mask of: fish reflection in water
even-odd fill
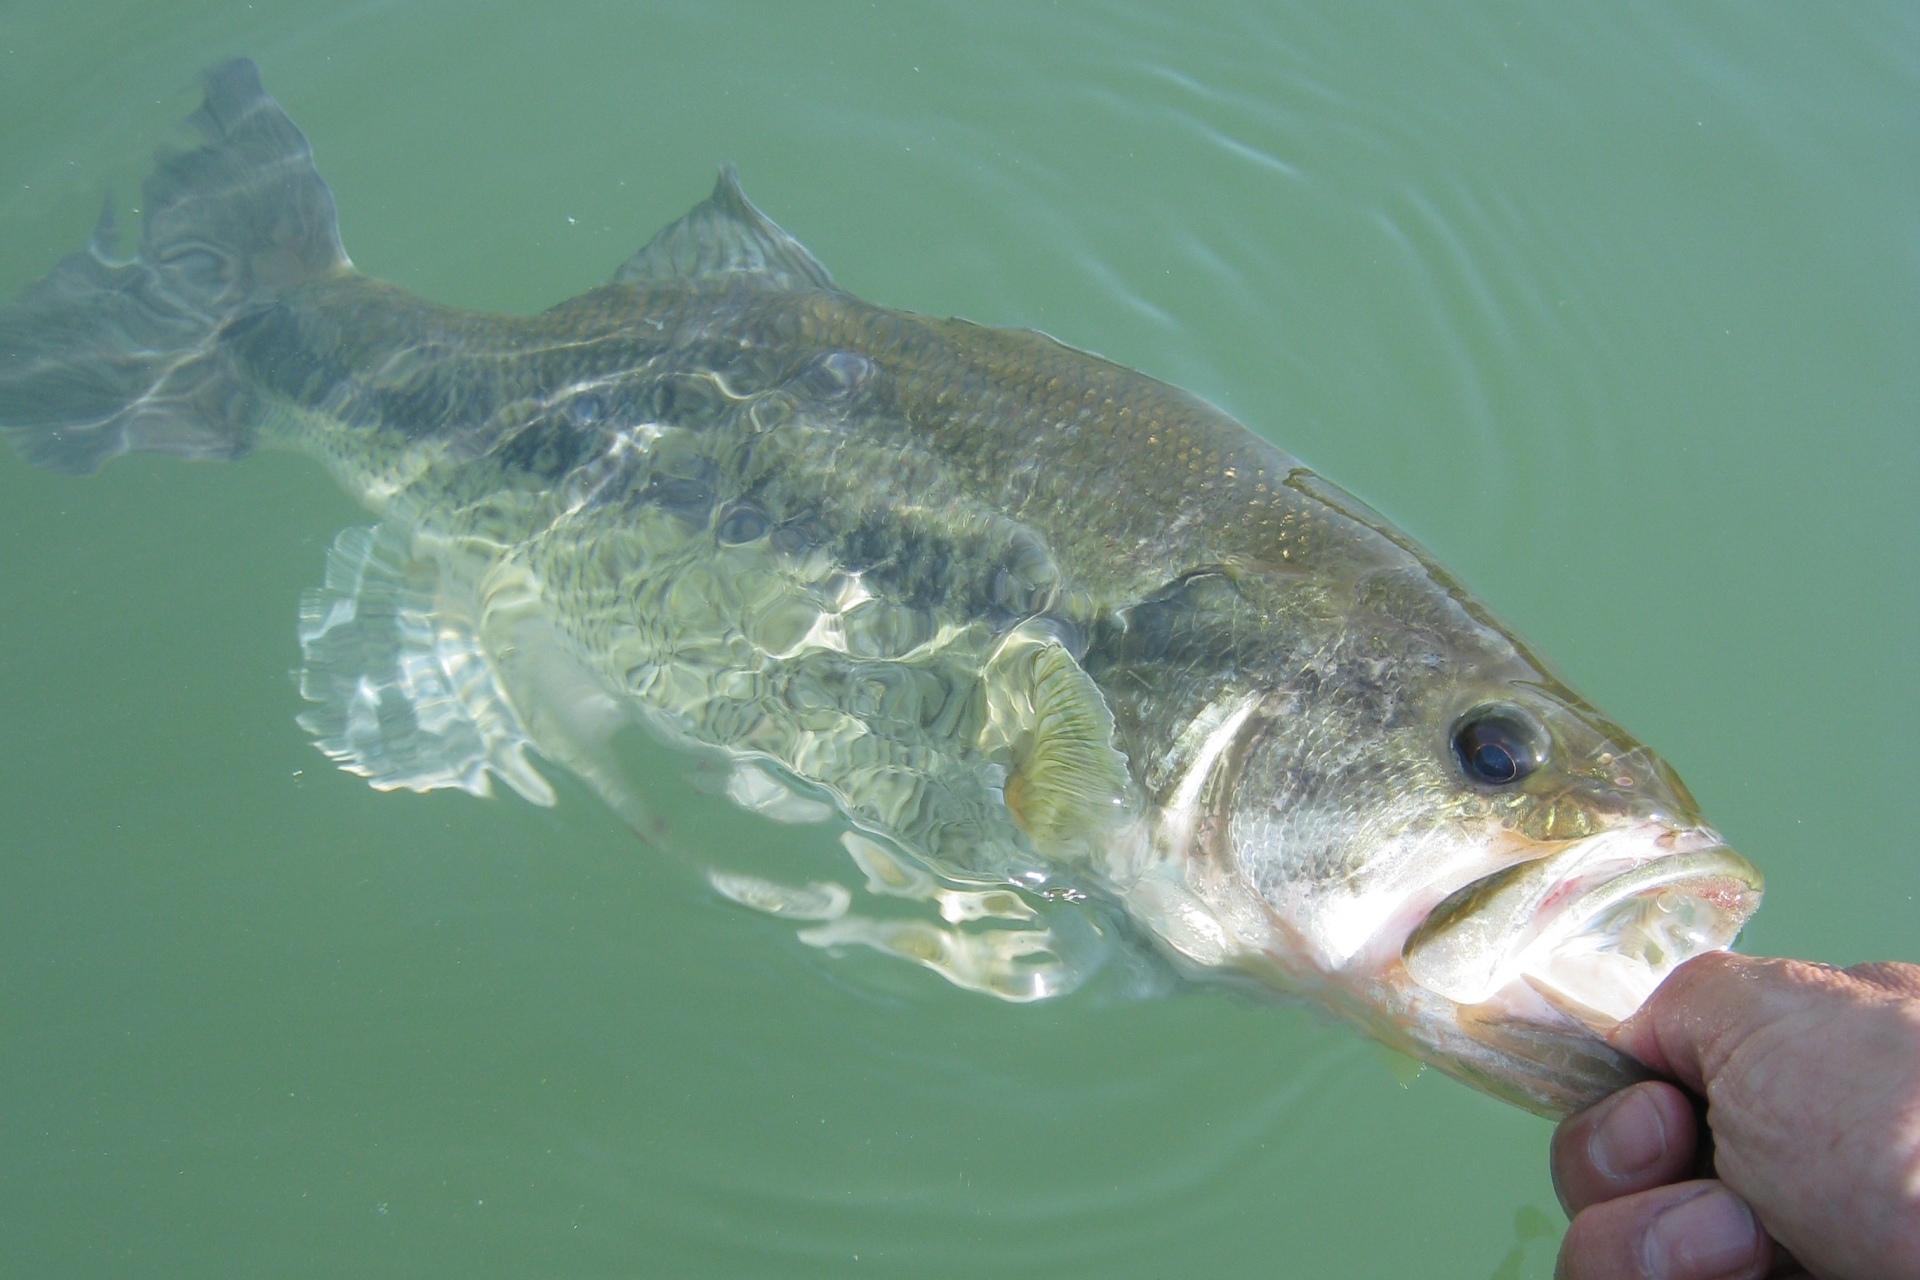
[[[138,254],[117,258],[112,224],[0,311],[0,429],[30,462],[79,473],[129,450],[226,459],[271,446],[315,457],[377,520],[341,533],[299,614],[305,725],[328,756],[381,789],[510,788],[537,805],[556,798],[534,755],[572,769],[636,824],[642,795],[610,744],[629,725],[726,766],[726,795],[775,821],[840,820],[856,877],[799,884],[713,867],[709,882],[733,902],[795,922],[814,946],[864,945],[920,963],[965,986],[1017,1001],[1060,994],[1141,937],[1189,977],[1250,980],[1313,1000],[1468,1083],[1547,1114],[1570,1110],[1635,1075],[1600,1038],[1686,956],[1728,944],[1759,902],[1760,876],[1720,841],[1665,763],[1573,693],[1473,597],[1378,514],[1194,396],[1040,335],[913,315],[860,301],[748,201],[728,167],[710,196],[621,265],[609,283],[530,318],[458,312],[354,271],[307,144],[243,60],[210,72],[191,148],[163,155],[146,185]]]

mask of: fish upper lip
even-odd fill
[[[1759,872],[1708,829],[1677,831],[1630,828],[1588,838],[1549,856],[1503,869],[1460,888],[1440,903],[1410,934],[1401,953],[1410,975],[1423,986],[1465,1005],[1481,1003],[1522,977],[1557,1007],[1590,1025],[1609,1025],[1632,1011],[1624,1006],[1638,990],[1641,999],[1677,964],[1700,951],[1725,946],[1757,906],[1763,882]],[[1667,911],[1666,892],[1685,886],[1673,905],[1700,914],[1705,924],[1655,941],[1644,935],[1642,949],[1629,957],[1605,927],[1638,900]],[[1614,970],[1605,999],[1576,991],[1602,969]],[[1576,973],[1581,963],[1594,972],[1581,979]],[[1635,963],[1640,966],[1628,982],[1622,975]],[[1649,856],[1650,849],[1674,850]]]
[[[1625,900],[1681,884],[1697,886],[1704,892],[1716,892],[1723,881],[1757,893],[1764,886],[1759,871],[1724,843],[1702,850],[1673,853],[1645,861],[1616,874],[1589,874],[1562,882],[1544,905],[1539,919],[1542,936],[1557,931],[1561,922],[1571,916],[1576,926],[1590,921]]]

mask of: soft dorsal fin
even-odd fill
[[[792,289],[835,289],[830,273],[806,249],[753,206],[741,190],[733,164],[722,165],[712,195],[681,218],[664,228],[618,269],[613,278],[615,282],[638,282],[707,277],[734,272],[753,275],[776,287]]]

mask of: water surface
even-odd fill
[[[1421,17],[1398,5],[1150,4],[67,4],[14,0],[0,16],[0,289],[13,290],[81,243],[105,192],[131,210],[149,151],[194,104],[197,69],[245,52],[312,141],[357,266],[447,303],[527,312],[592,286],[736,160],[748,192],[860,295],[891,305],[1046,331],[1204,394],[1398,520],[1564,669],[1572,683],[1674,762],[1715,821],[1770,879],[1746,948],[1834,961],[1920,957],[1920,669],[1920,357],[1920,29],[1909,6],[1489,4]],[[1546,1277],[1562,1223],[1545,1172],[1546,1124],[1427,1072],[1407,1085],[1358,1037],[1310,1012],[1220,993],[1006,1007],[872,956],[824,957],[648,852],[578,784],[551,811],[458,795],[379,795],[325,763],[293,723],[294,608],[337,529],[365,519],[307,462],[267,455],[230,468],[128,458],[83,481],[32,471],[4,455],[0,469],[0,1275],[844,1275]],[[664,764],[655,803],[695,846],[829,866],[832,832],[773,827],[705,797]]]

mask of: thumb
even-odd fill
[[[1676,969],[1635,1014],[1607,1036],[1613,1045],[1700,1095],[1747,1039],[1763,1028],[1790,1018],[1824,996],[1859,993],[1876,985],[1827,966],[1796,960],[1750,957],[1717,950],[1697,956]]]

